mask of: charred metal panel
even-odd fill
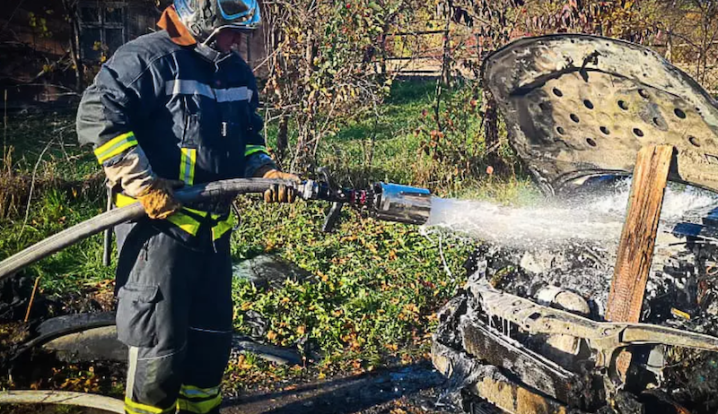
[[[554,35],[518,40],[488,56],[483,65],[483,79],[496,99],[508,126],[512,145],[549,192],[560,190],[566,183],[581,177],[602,174],[626,174],[632,173],[638,149],[650,144],[669,144],[678,148],[677,167],[672,170],[669,178],[718,192],[718,111],[715,100],[695,81],[651,50],[625,41],[584,35]]]
[[[561,407],[564,405],[585,409],[592,406],[604,397],[602,393],[597,391],[591,382],[592,378],[584,378],[565,369],[544,357],[532,351],[521,344],[494,331],[483,323],[479,311],[472,309],[477,305],[470,297],[470,293],[466,292],[452,299],[439,312],[439,327],[432,340],[432,358],[437,369],[450,380],[449,388],[459,389],[465,388],[485,399],[487,397],[478,393],[480,389],[495,395],[502,395],[495,388],[503,389],[507,386],[517,392],[539,395],[542,400],[550,400],[549,406]],[[503,379],[501,372],[509,372],[514,381],[496,382],[497,375]],[[506,408],[506,400],[500,405],[494,401],[488,400],[505,410],[515,412]],[[486,377],[495,378],[487,382]]]
[[[564,405],[548,397],[543,396],[529,388],[512,381],[501,373],[498,368],[488,365],[480,365],[460,352],[435,340],[432,344],[432,362],[439,372],[450,378],[457,372],[468,371],[475,375],[476,380],[467,385],[467,390],[508,413],[517,414],[580,414],[579,410],[570,410]]]
[[[508,370],[526,384],[562,402],[573,406],[586,407],[590,405],[586,400],[585,396],[593,393],[590,389],[590,385],[581,380],[578,376],[564,369],[543,357],[530,351],[524,347],[511,344],[509,340],[491,332],[481,323],[477,321],[468,322],[468,317],[461,326],[460,330],[463,334],[464,349],[470,354],[491,365],[498,366]]]

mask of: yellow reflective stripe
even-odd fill
[[[210,388],[201,388],[189,385],[182,385],[180,390],[180,394],[186,397],[191,398],[204,398],[213,397],[219,394],[219,386],[214,387]]]
[[[135,402],[126,397],[125,398],[124,402],[125,404],[125,410],[133,414],[161,414],[170,413],[174,412],[176,408],[174,405],[165,409],[163,409]]]
[[[134,198],[120,193],[116,193],[118,194],[115,194],[115,205],[120,208],[134,203],[138,200]]]
[[[127,406],[125,406],[124,409],[127,414],[147,414],[146,412],[142,411],[136,411]]]
[[[206,217],[208,213],[204,211],[194,209],[186,207],[183,207],[184,210],[188,211],[201,216],[204,217]]]
[[[180,173],[180,179],[188,185],[193,185],[195,172],[196,158],[197,150],[189,148],[181,148]]]
[[[118,136],[110,140],[94,150],[94,152],[100,164],[101,164],[113,157],[134,146],[138,145],[138,143],[133,132],[129,132]]]
[[[179,398],[177,402],[177,409],[187,411],[199,414],[206,414],[208,413],[221,404],[222,398],[221,394],[219,394],[214,397],[210,399],[205,401],[197,402],[185,399],[182,397]]]
[[[267,146],[255,145],[247,145],[245,149],[245,156],[249,156],[253,154],[261,152],[266,154],[269,155],[269,153],[266,147]]]
[[[212,231],[213,240],[216,240],[223,236],[226,232],[232,229],[234,225],[234,215],[230,214],[230,215],[227,219],[220,222],[213,226]]]
[[[167,217],[167,220],[189,234],[196,236],[199,230],[200,226],[200,222],[191,217],[180,212],[177,212]]]
[[[167,220],[189,234],[196,236],[199,230],[201,223],[197,220],[187,215],[180,212],[177,212],[167,217]],[[115,205],[120,208],[137,202],[136,199],[120,193],[115,194]],[[208,213],[203,211],[183,207],[183,209],[204,217],[208,215]]]

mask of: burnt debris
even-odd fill
[[[470,281],[439,313],[439,326],[433,338],[432,359],[437,369],[449,378],[450,389],[460,390],[465,409],[483,413],[487,405],[511,413],[716,413],[718,409],[718,223],[716,210],[703,210],[665,222],[654,239],[653,256],[638,323],[605,320],[616,258],[616,246],[587,241],[554,247],[537,245],[527,248],[483,246],[465,264]],[[649,146],[668,145],[674,147],[668,179],[718,192],[718,115],[715,100],[691,78],[648,49],[626,42],[583,35],[555,35],[518,40],[486,58],[483,68],[484,81],[498,101],[509,131],[509,140],[547,194],[583,196],[610,189],[620,177],[632,174],[640,150]],[[617,367],[617,361],[628,362],[627,373]],[[623,358],[627,349],[633,357]]]

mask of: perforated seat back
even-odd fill
[[[583,177],[608,174],[627,174],[632,172],[638,150],[647,144],[670,144],[677,148],[677,166],[671,170],[670,180],[684,182],[718,192],[718,111],[715,100],[694,80],[651,50],[628,42],[586,35],[553,35],[518,40],[491,54],[484,61],[483,74],[484,82],[496,98],[507,125],[512,145],[547,191],[556,192]]]

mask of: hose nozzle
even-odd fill
[[[424,224],[428,220],[431,209],[431,194],[429,190],[421,188],[381,182],[375,184],[373,189],[375,196],[369,213],[376,218],[382,220],[412,224],[420,225]]]
[[[306,200],[322,200],[334,202],[323,227],[323,231],[331,231],[338,219],[342,206],[346,204],[367,212],[372,217],[379,220],[411,224],[422,225],[427,222],[431,210],[432,198],[430,191],[426,189],[389,183],[375,183],[368,189],[363,190],[340,188],[335,190],[325,183],[308,180],[301,184],[298,189],[302,198]]]

